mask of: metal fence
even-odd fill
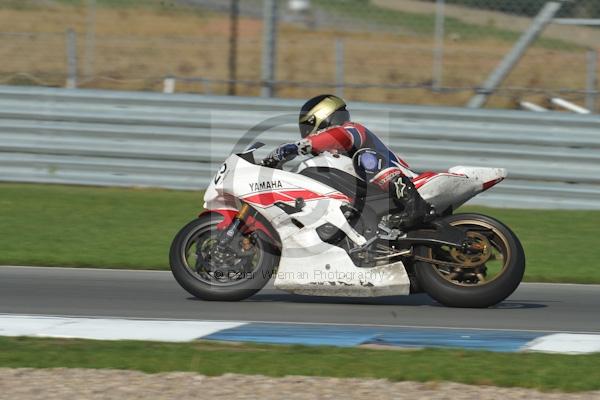
[[[255,139],[267,143],[259,157],[281,142],[296,140],[298,136],[295,120],[301,101],[296,100],[88,90],[77,90],[0,86],[0,181],[57,183],[111,186],[143,186],[193,190],[202,189],[228,154]],[[532,113],[521,111],[484,110],[414,106],[397,106],[351,102],[350,107],[354,120],[362,122],[383,138],[417,170],[444,170],[455,165],[508,167],[509,179],[475,199],[473,203],[504,207],[600,209],[600,117],[554,113]]]
[[[123,1],[107,0],[3,0],[0,5],[0,84],[62,86],[75,82],[79,87],[163,91],[166,77],[172,77],[166,89],[191,93],[255,95],[266,94],[290,98],[306,98],[323,91],[336,91],[351,100],[410,104],[465,105],[473,95],[482,91],[483,84],[533,22],[547,0],[129,0]],[[490,107],[514,108],[521,99],[544,105],[549,97],[557,95],[598,110],[597,96],[599,27],[580,24],[598,22],[600,3],[596,0],[563,1],[553,18],[499,85],[491,90]]]

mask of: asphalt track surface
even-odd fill
[[[242,302],[207,302],[195,299],[177,285],[170,272],[28,267],[0,267],[0,313],[9,314],[116,317],[135,318],[272,322],[392,326],[405,327],[431,327],[487,329],[528,330],[555,332],[600,332],[600,285],[584,285],[524,283],[503,303],[491,309],[458,309],[441,306],[424,294],[417,295],[367,299],[346,298],[310,297],[289,294],[276,290],[270,285],[251,298]]]

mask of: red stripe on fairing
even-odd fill
[[[415,188],[418,189],[428,182],[431,179],[427,179],[425,180],[424,180],[414,183]]]
[[[503,180],[505,178],[500,178],[496,179],[483,183],[483,191],[485,191],[492,187]]]
[[[265,207],[270,206],[277,202],[294,202],[296,198],[301,198],[307,201],[313,200],[332,199],[340,200],[348,202],[351,202],[350,198],[342,193],[336,192],[322,195],[309,190],[299,189],[297,190],[291,190],[275,192],[261,193],[243,197],[243,200],[247,202]]]
[[[213,213],[222,215],[224,220],[217,224],[217,229],[220,230],[226,229],[231,223],[238,212],[238,210],[224,209],[215,209],[213,210],[205,210],[198,216],[200,217],[206,214]],[[274,238],[273,234],[265,225],[258,221],[252,216],[248,216],[244,222],[243,232],[246,233],[254,231],[261,231],[270,237]]]
[[[414,186],[418,189],[433,179],[439,176],[452,176],[462,177],[466,176],[463,174],[459,174],[444,172],[440,173],[430,172],[426,172],[412,179]]]
[[[433,172],[425,172],[421,174],[412,179],[413,183],[421,180],[424,179],[432,177],[438,174],[439,173]]]
[[[226,228],[232,222],[233,218],[237,215],[238,211],[237,209],[213,209],[211,210],[204,210],[197,216],[200,217],[212,213],[219,214],[225,218],[221,222],[217,224],[217,229],[221,230]]]
[[[413,179],[412,180],[413,183],[417,189],[419,188],[429,181],[429,180],[438,175],[438,173],[432,172],[426,172],[419,175]]]
[[[341,193],[331,193],[333,194],[329,194],[328,197],[331,198],[348,202],[351,202],[351,199],[347,196]]]
[[[268,204],[272,204],[279,201],[284,202],[294,201],[290,197],[278,192],[269,192],[265,193],[261,193],[253,195],[243,198],[246,202],[250,203],[263,205]]]

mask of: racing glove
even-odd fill
[[[312,148],[309,140],[304,139],[294,143],[287,143],[281,145],[270,153],[262,162],[262,166],[272,167],[276,166],[281,163],[291,160],[300,154],[309,154]]]

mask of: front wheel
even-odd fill
[[[218,252],[216,248],[220,231],[217,226],[224,218],[218,214],[207,213],[192,221],[180,230],[173,240],[170,251],[170,266],[173,274],[178,283],[188,292],[198,298],[211,301],[238,301],[250,297],[264,287],[271,277],[275,268],[277,259],[274,249],[264,237],[256,232],[242,235],[231,243],[229,251],[225,253]]]
[[[471,213],[451,215],[444,220],[451,225],[465,230],[470,244],[469,250],[462,250],[447,247],[433,248],[422,246],[415,248],[415,272],[418,283],[430,296],[442,304],[453,307],[478,308],[490,307],[501,302],[516,290],[522,279],[525,268],[525,255],[520,242],[514,233],[506,226],[496,219],[483,215]]]

